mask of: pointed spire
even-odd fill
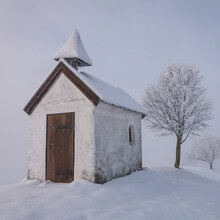
[[[85,49],[83,45],[78,31],[75,29],[74,31],[63,47],[57,52],[54,58],[57,61],[62,58],[64,59],[71,65],[75,68],[78,69],[78,67],[85,66],[92,66],[92,62]]]

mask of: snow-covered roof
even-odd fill
[[[81,71],[81,72],[72,67],[68,62],[61,58],[54,69],[44,81],[29,101],[24,108],[25,112],[30,115],[34,110],[43,97],[44,96],[60,74],[63,73],[85,94],[90,101],[97,105],[102,101],[102,102],[110,104],[130,110],[142,114],[144,117],[146,114],[144,108],[130,96],[120,88],[111,85],[87,73]]]
[[[54,58],[56,60],[58,60],[62,58],[77,58],[83,61],[89,65],[91,66],[92,65],[92,61],[88,55],[83,45],[78,31],[75,29],[74,31],[63,47],[57,52]]]
[[[59,63],[60,62],[61,62],[66,65],[69,69],[93,91],[103,102],[117,106],[143,114],[146,114],[144,109],[142,105],[141,105],[136,101],[129,95],[124,91],[121,88],[113,86],[89,74],[85,72],[80,71],[82,72],[76,70],[63,59],[60,59]]]

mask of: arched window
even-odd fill
[[[135,126],[131,125],[129,127],[129,142],[130,144],[134,144],[135,142],[135,134],[134,127]]]

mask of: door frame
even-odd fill
[[[49,180],[47,178],[47,146],[48,130],[48,116],[51,115],[69,114],[71,113],[73,117],[73,123],[74,121],[73,128],[73,180],[74,182],[75,172],[75,112],[60,112],[62,113],[58,113],[46,114],[46,137],[45,152],[46,150],[45,155],[45,180]]]

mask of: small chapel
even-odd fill
[[[142,169],[142,150],[141,121],[145,115],[143,107],[130,96],[120,88],[111,85],[84,71],[85,67],[92,66],[92,61],[85,50],[78,31],[75,30],[65,44],[56,54],[54,58],[57,62],[54,68],[24,108],[24,110],[30,117],[30,136],[28,162],[28,178],[42,181],[49,180],[55,182],[61,182],[68,183],[78,179],[84,179],[96,183],[104,183],[114,178],[120,177],[129,174],[134,171]]]

